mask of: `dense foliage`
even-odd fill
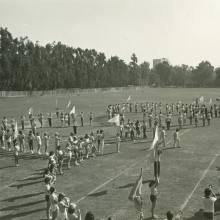
[[[116,56],[107,59],[104,53],[98,52],[93,49],[89,49],[73,48],[65,45],[60,42],[49,43],[44,46],[40,46],[38,42],[34,43],[26,37],[24,38],[13,38],[12,34],[5,28],[0,28],[1,43],[0,48],[0,90],[48,90],[60,88],[80,88],[115,87],[133,85],[166,86],[189,87],[205,87],[220,86],[220,70],[216,69],[207,61],[202,61],[196,68],[185,65],[177,66],[173,66],[166,62],[158,64],[155,68],[150,69],[149,62],[144,62],[138,65],[138,59],[135,54],[132,54],[130,63],[126,64],[123,60]]]

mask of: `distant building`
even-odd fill
[[[166,62],[170,63],[169,62],[167,58],[163,58],[159,59],[153,59],[153,68],[160,63]]]

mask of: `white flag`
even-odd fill
[[[29,116],[31,114],[33,114],[33,108],[31,106],[28,111]]]
[[[199,103],[204,103],[204,96],[201,96],[199,99]]]
[[[113,123],[117,126],[120,126],[120,118],[118,113],[117,115],[112,118],[109,120],[108,121],[109,123]]]
[[[70,110],[70,115],[73,114],[75,114],[75,105],[73,105],[71,112]]]
[[[127,100],[128,103],[131,99],[131,97],[130,94]]]
[[[14,137],[17,138],[18,136],[18,131],[17,120],[15,123],[15,130]]]
[[[153,150],[156,144],[159,140],[159,137],[158,126],[156,126],[154,138],[151,146],[149,150]]]
[[[212,103],[212,98],[210,98],[209,103],[210,106]]]
[[[66,109],[69,108],[69,107],[71,103],[70,99],[66,107]]]

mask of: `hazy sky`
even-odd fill
[[[74,47],[89,48],[93,48],[100,52],[104,52],[108,57],[116,55],[128,62],[132,53],[135,52],[140,62],[147,61],[152,64],[152,59],[164,57],[168,58],[171,64],[186,64],[196,66],[201,60],[208,60],[215,66],[220,66],[220,0],[0,0],[0,25],[4,27],[8,27],[13,36],[28,36],[31,40],[35,41],[39,40],[40,44],[44,44],[48,42],[58,41]]]

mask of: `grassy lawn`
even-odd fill
[[[129,89],[123,92],[105,92],[66,96],[51,97],[47,96],[22,98],[0,98],[0,119],[4,116],[18,118],[23,114],[27,114],[29,107],[33,107],[34,113],[55,111],[56,98],[60,109],[66,106],[70,99],[76,106],[77,113],[84,111],[86,123],[85,127],[79,129],[79,134],[84,134],[91,131],[95,131],[100,128],[104,129],[106,139],[105,156],[88,159],[78,167],[73,167],[68,171],[64,165],[64,176],[57,176],[56,188],[58,192],[63,192],[69,196],[72,201],[77,201],[84,217],[85,213],[90,210],[94,212],[95,216],[102,217],[115,216],[117,220],[137,219],[137,214],[132,203],[128,199],[129,192],[139,173],[141,166],[144,170],[144,184],[143,188],[144,200],[144,215],[147,220],[150,216],[150,207],[148,181],[153,178],[153,165],[148,164],[146,158],[148,154],[147,148],[152,144],[152,133],[148,130],[148,139],[134,142],[128,141],[121,143],[121,154],[116,154],[116,145],[112,143],[116,132],[114,127],[108,125],[105,111],[108,104],[120,103],[125,102],[128,96],[132,95],[132,102],[139,102],[144,101],[170,103],[179,101],[191,103],[192,99],[202,95],[213,100],[219,97],[220,89],[156,89],[143,89],[135,90]],[[220,118],[213,119],[210,127],[201,127],[195,128],[188,125],[182,130],[181,143],[182,149],[172,149],[170,145],[163,151],[161,165],[161,178],[159,188],[159,197],[156,211],[160,219],[164,219],[167,210],[178,211],[185,202],[207,168],[211,166],[206,175],[199,183],[184,209],[184,218],[190,220],[200,220],[201,216],[197,213],[202,206],[203,189],[210,184],[214,185],[215,190],[218,190],[218,183],[220,167],[219,148],[220,140],[219,140]],[[46,214],[43,190],[44,186],[41,173],[48,163],[43,157],[32,156],[28,153],[21,158],[19,168],[15,168],[13,158],[11,153],[0,151],[0,220],[18,219],[23,220],[34,220],[45,219]],[[54,122],[56,127],[51,129],[47,128],[37,129],[41,132],[48,131],[52,137],[57,130],[65,139],[73,128],[59,128],[59,122]],[[92,127],[88,125],[88,114],[91,110],[95,117]],[[124,117],[133,119],[142,118],[142,114],[128,113]],[[175,126],[168,134],[167,141],[172,140],[172,136]],[[53,140],[51,140],[51,149],[53,149]],[[220,215],[215,217],[220,220]]]

